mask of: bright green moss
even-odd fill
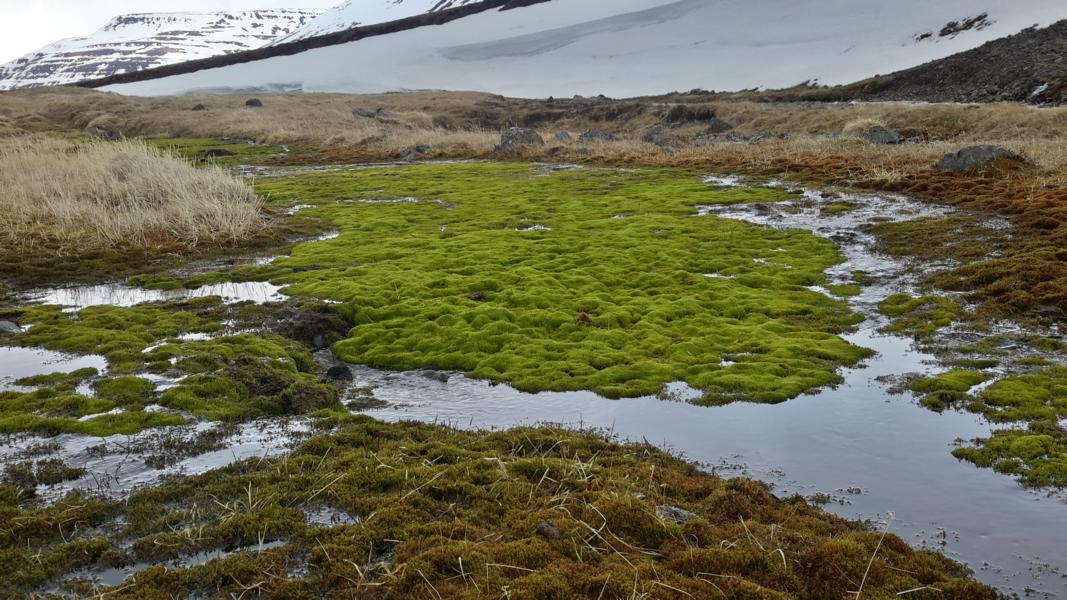
[[[995,382],[985,389],[971,408],[995,422],[1031,421],[1067,418],[1067,367],[1057,366],[1030,374],[1008,377]]]
[[[895,294],[882,301],[879,305],[880,312],[893,319],[892,323],[883,330],[887,332],[908,333],[920,338],[925,337],[965,316],[966,312],[962,304],[954,300],[944,297],[929,295],[916,298],[905,294]]]
[[[1039,422],[1030,423],[1028,429],[1005,429],[994,431],[992,438],[977,440],[977,446],[956,449],[953,453],[957,458],[971,462],[980,467],[993,468],[999,472],[1017,476],[1024,485],[1031,487],[1067,487],[1067,431],[1054,422]]]
[[[857,204],[850,202],[836,202],[827,205],[822,208],[822,213],[826,215],[835,215],[855,210],[859,207]]]
[[[265,158],[284,153],[284,148],[280,146],[260,145],[237,141],[230,141],[211,138],[162,138],[146,140],[151,144],[161,149],[168,150],[184,158],[197,162],[228,166],[261,162]]]
[[[862,292],[862,286],[855,284],[840,284],[836,285],[829,285],[825,287],[835,296],[844,297],[854,297],[860,295]]]
[[[357,325],[349,337],[333,348],[342,359],[388,369],[449,368],[530,391],[590,389],[610,397],[654,394],[667,382],[682,380],[706,392],[705,402],[716,403],[740,399],[775,403],[838,380],[837,366],[853,364],[868,354],[836,335],[861,320],[843,303],[804,288],[825,283],[823,271],[841,260],[833,245],[806,232],[763,228],[725,219],[695,216],[695,205],[781,199],[790,195],[769,188],[715,189],[685,172],[600,170],[550,173],[524,165],[427,165],[318,174],[259,183],[259,189],[280,204],[299,200],[317,207],[306,212],[332,221],[342,232],[337,239],[296,246],[293,256],[275,263],[294,271],[273,278],[291,293],[342,302],[340,311]]]
[[[128,308],[102,306],[86,308],[74,315],[62,312],[58,307],[39,307],[26,312],[22,321],[36,324],[33,328],[17,336],[15,340],[22,345],[44,347],[52,350],[77,353],[99,354],[107,358],[111,373],[133,372],[144,366],[146,355],[143,351],[154,343],[183,333],[218,331],[222,326],[218,323],[202,319],[190,312],[168,310],[164,307],[147,305]]]

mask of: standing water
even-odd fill
[[[921,407],[910,393],[891,394],[885,379],[907,373],[933,373],[938,359],[916,349],[910,339],[878,332],[888,323],[875,309],[886,296],[914,289],[906,265],[878,252],[868,226],[876,221],[901,221],[944,214],[944,210],[893,196],[845,196],[856,208],[840,214],[821,210],[831,201],[807,191],[801,201],[770,204],[699,207],[699,214],[737,219],[765,226],[804,228],[838,243],[845,261],[826,272],[832,283],[850,283],[852,271],[863,271],[875,282],[849,303],[868,319],[844,339],[878,353],[863,365],[843,372],[845,383],[777,405],[739,403],[711,408],[653,397],[609,401],[590,392],[528,394],[506,386],[436,373],[391,373],[353,365],[357,385],[374,387],[374,395],[391,406],[366,413],[386,421],[416,420],[451,424],[458,427],[495,429],[545,423],[603,430],[632,441],[647,441],[698,462],[720,474],[750,476],[770,483],[779,495],[800,494],[827,502],[826,509],[842,516],[882,522],[893,512],[891,530],[917,546],[935,548],[972,567],[979,579],[1010,593],[1067,595],[1067,559],[1062,538],[1067,529],[1067,508],[1060,497],[1025,491],[1011,478],[958,461],[950,454],[956,442],[990,435],[990,427],[980,416],[959,412],[935,413]],[[685,397],[684,388],[671,395]]]

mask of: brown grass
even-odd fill
[[[46,137],[19,137],[0,143],[0,178],[5,192],[0,196],[0,234],[9,246],[32,245],[42,237],[87,247],[146,246],[173,240],[192,247],[207,241],[233,241],[247,236],[263,223],[260,202],[247,184],[217,168],[202,169],[136,141],[81,143]]]
[[[82,131],[91,126],[105,133],[130,137],[235,137],[291,145],[295,150],[277,162],[304,164],[391,160],[413,144],[432,146],[425,158],[493,158],[500,131],[510,125],[534,127],[546,140],[546,145],[507,159],[688,167],[710,171],[781,177],[797,182],[905,193],[920,198],[1003,214],[1018,226],[1004,257],[976,266],[958,285],[972,291],[996,313],[1018,314],[1040,308],[1045,312],[1067,314],[1067,143],[1067,107],[1043,108],[1007,103],[981,105],[885,103],[777,103],[681,96],[615,101],[604,99],[524,100],[470,92],[423,92],[373,95],[299,94],[262,94],[264,108],[246,108],[244,95],[196,95],[162,98],[136,98],[76,89],[45,89],[0,94],[0,136],[13,131]],[[943,174],[933,167],[940,155],[974,143],[999,143],[1025,155],[1034,163],[1026,169],[965,174]],[[859,125],[879,122],[918,142],[892,146],[872,146],[851,134]],[[576,135],[594,126],[616,134],[617,142],[581,144]],[[710,135],[703,117],[712,112],[735,127],[728,135]],[[667,115],[682,102],[692,118],[672,123]],[[387,111],[384,119],[354,116],[354,109]],[[761,142],[733,141],[760,133],[774,134]],[[554,135],[564,130],[576,140],[559,143]],[[191,110],[199,102],[209,109],[198,113]],[[655,131],[657,144],[645,141]]]

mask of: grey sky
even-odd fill
[[[338,4],[342,0],[0,0],[0,63],[7,62],[59,39],[89,34],[103,26],[113,17],[124,13],[214,11],[265,8],[323,8]]]

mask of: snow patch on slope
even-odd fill
[[[320,14],[321,10],[275,9],[237,12],[132,14],[116,17],[98,31],[88,36],[61,40],[6,64],[0,65],[0,89],[64,84],[257,48],[298,29]]]
[[[370,93],[409,89],[479,90],[524,97],[606,94],[621,97],[699,88],[721,90],[788,87],[806,82],[842,84],[936,60],[1018,32],[1033,25],[1046,26],[1067,17],[1067,3],[1044,0],[811,0],[801,3],[789,0],[553,0],[545,3],[507,11],[490,10],[441,25],[414,29],[284,56],[156,80],[113,86],[106,89],[126,94],[159,95],[199,91],[251,91],[290,90]],[[936,31],[985,12],[982,27],[917,39],[923,32]]]
[[[352,28],[388,22],[429,12],[434,12],[476,3],[481,0],[349,0],[327,11],[293,33],[272,43],[274,45],[341,31]]]

